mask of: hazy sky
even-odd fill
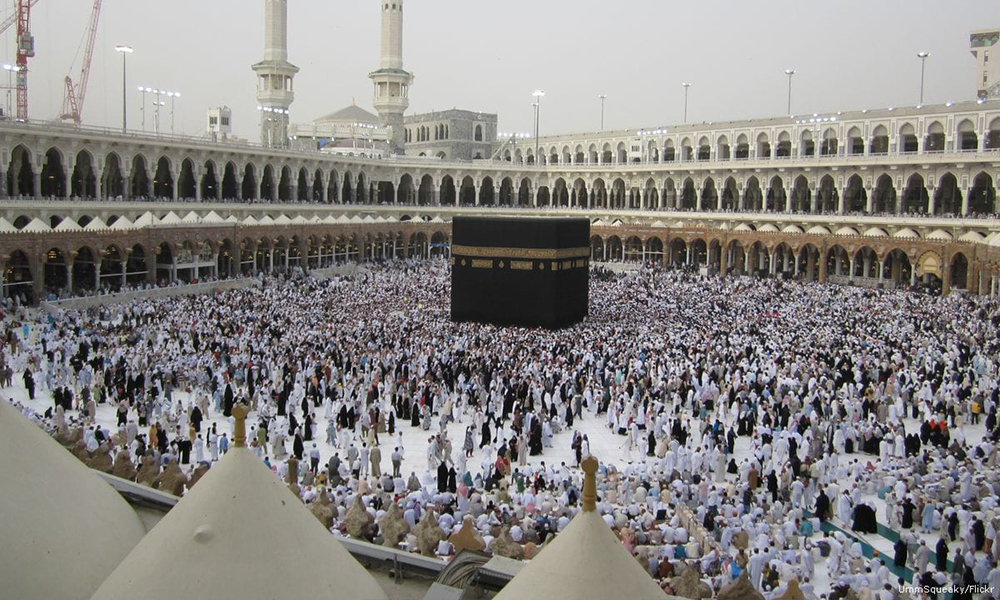
[[[700,121],[784,115],[788,68],[794,68],[793,112],[804,113],[917,104],[919,89],[919,50],[929,51],[924,103],[974,98],[974,60],[968,50],[969,30],[1000,26],[997,0],[838,0],[834,2],[779,0],[712,0],[677,2],[670,0],[405,0],[404,64],[415,76],[409,113],[457,107],[498,113],[501,131],[531,131],[532,124],[531,91],[545,89],[541,122],[543,134],[598,130],[601,93],[607,94],[606,128],[640,128],[681,123],[683,108],[682,81],[690,81],[689,121]],[[180,91],[176,114],[177,132],[203,133],[206,108],[226,104],[233,109],[236,134],[256,140],[258,132],[254,76],[249,66],[263,57],[263,0],[104,0],[84,115],[85,124],[121,126],[122,58],[113,48],[123,42],[136,48],[128,63],[129,127],[140,128],[138,84]],[[307,122],[352,102],[371,110],[372,86],[366,74],[378,67],[380,0],[289,0],[289,59],[301,69],[295,81],[296,100],[291,109],[293,122]],[[39,0],[32,13],[37,55],[30,63],[30,117],[52,119],[61,107],[65,74],[79,75],[84,32],[93,4],[92,0]],[[13,27],[2,36],[1,62],[14,62]],[[14,0],[0,0],[2,15],[12,14]],[[169,103],[161,113],[162,129],[169,130]],[[152,129],[151,107],[146,124]]]

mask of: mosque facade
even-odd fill
[[[967,102],[681,125],[648,129],[547,136],[538,140],[518,138],[498,142],[495,114],[455,109],[405,117],[413,75],[402,67],[402,0],[381,3],[382,39],[380,68],[372,73],[376,115],[353,105],[303,126],[289,125],[295,67],[287,59],[287,0],[266,0],[265,56],[257,65],[262,144],[201,138],[182,139],[11,121],[0,122],[0,248],[5,269],[4,293],[30,290],[33,300],[65,288],[82,291],[143,281],[163,283],[376,257],[447,253],[451,217],[457,214],[578,215],[592,220],[592,260],[696,265],[711,273],[793,277],[871,286],[936,285],[944,292],[996,293],[1000,288],[1000,227],[997,220],[1000,173],[1000,100],[984,98]],[[973,46],[983,55],[992,37],[981,32],[973,35]]]

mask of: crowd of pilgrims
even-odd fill
[[[298,272],[263,279],[260,285],[214,294],[139,301],[58,315],[7,306],[1,384],[24,384],[26,413],[51,430],[57,419],[82,424],[88,450],[111,444],[135,460],[150,454],[160,465],[178,461],[184,470],[215,461],[229,449],[235,403],[249,405],[249,446],[280,476],[287,476],[288,458],[296,458],[303,501],[314,502],[324,489],[337,508],[331,530],[341,535],[347,507],[360,500],[378,518],[395,501],[412,527],[432,507],[446,535],[470,519],[488,544],[504,524],[515,542],[541,544],[564,528],[577,510],[583,478],[577,464],[592,451],[580,420],[606,425],[620,450],[600,457],[599,510],[625,545],[669,591],[672,576],[692,567],[717,591],[743,573],[767,597],[780,596],[794,578],[806,598],[917,598],[900,585],[984,584],[1000,599],[997,477],[999,306],[989,298],[955,294],[941,298],[894,291],[742,278],[703,277],[686,271],[595,272],[585,323],[555,331],[450,323],[448,263],[399,261],[324,281]],[[855,535],[889,538],[893,551],[866,558]],[[403,447],[405,429],[418,431],[427,448]],[[567,461],[544,460],[555,443],[571,448]],[[691,507],[695,522],[680,522],[681,505]],[[97,408],[118,417],[101,426]],[[377,524],[365,536],[378,540]],[[438,552],[454,552],[444,540]]]

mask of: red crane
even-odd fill
[[[75,87],[71,77],[67,75],[65,79],[65,94],[60,119],[73,121],[77,124],[81,124],[81,114],[85,98],[98,26],[102,0],[95,0],[87,34],[85,52],[80,75],[79,82]],[[18,0],[23,3],[29,0]]]
[[[16,90],[17,101],[16,118],[22,120],[28,120],[28,90],[27,86],[28,64],[28,58],[35,56],[34,45],[34,39],[30,32],[30,10],[33,3],[29,0],[17,0],[16,12],[17,34],[17,58],[16,63],[18,68]]]

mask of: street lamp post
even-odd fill
[[[926,59],[930,56],[930,52],[923,51],[918,53],[917,52],[917,57],[921,59],[921,69],[920,90],[919,103],[922,107],[923,104],[924,92],[924,81],[925,65]]]
[[[602,94],[598,96],[601,101],[601,122],[600,131],[604,131],[604,123],[605,105],[605,101],[608,95]]]
[[[787,114],[791,116],[791,98],[792,82],[792,78],[796,71],[791,69],[787,69],[783,72],[788,76],[788,85]]]
[[[684,105],[684,116],[683,121],[686,125],[687,122],[688,104],[688,95],[689,89],[692,84],[685,82],[681,84],[685,88]]]
[[[141,107],[142,119],[142,126],[144,133],[146,130],[145,110],[146,102],[146,92],[152,92],[152,89],[147,87],[139,86],[138,89],[142,94],[142,103]]]
[[[535,112],[535,166],[539,165],[540,158],[539,151],[539,124],[540,102],[541,98],[545,96],[545,92],[541,90],[535,90],[532,95],[536,100],[534,104]]]
[[[20,67],[16,65],[4,64],[3,69],[7,71],[8,76],[7,97],[7,114],[9,118],[12,113],[12,96],[11,91],[13,88],[12,77],[14,73],[20,71]]]
[[[115,48],[116,51],[122,54],[123,62],[123,111],[122,132],[126,134],[127,128],[127,72],[126,61],[127,55],[133,52],[133,48],[126,45],[117,45]]]
[[[171,134],[173,135],[175,132],[174,126],[175,124],[174,116],[175,110],[175,103],[177,98],[181,96],[179,92],[167,92],[167,96],[171,99]]]

